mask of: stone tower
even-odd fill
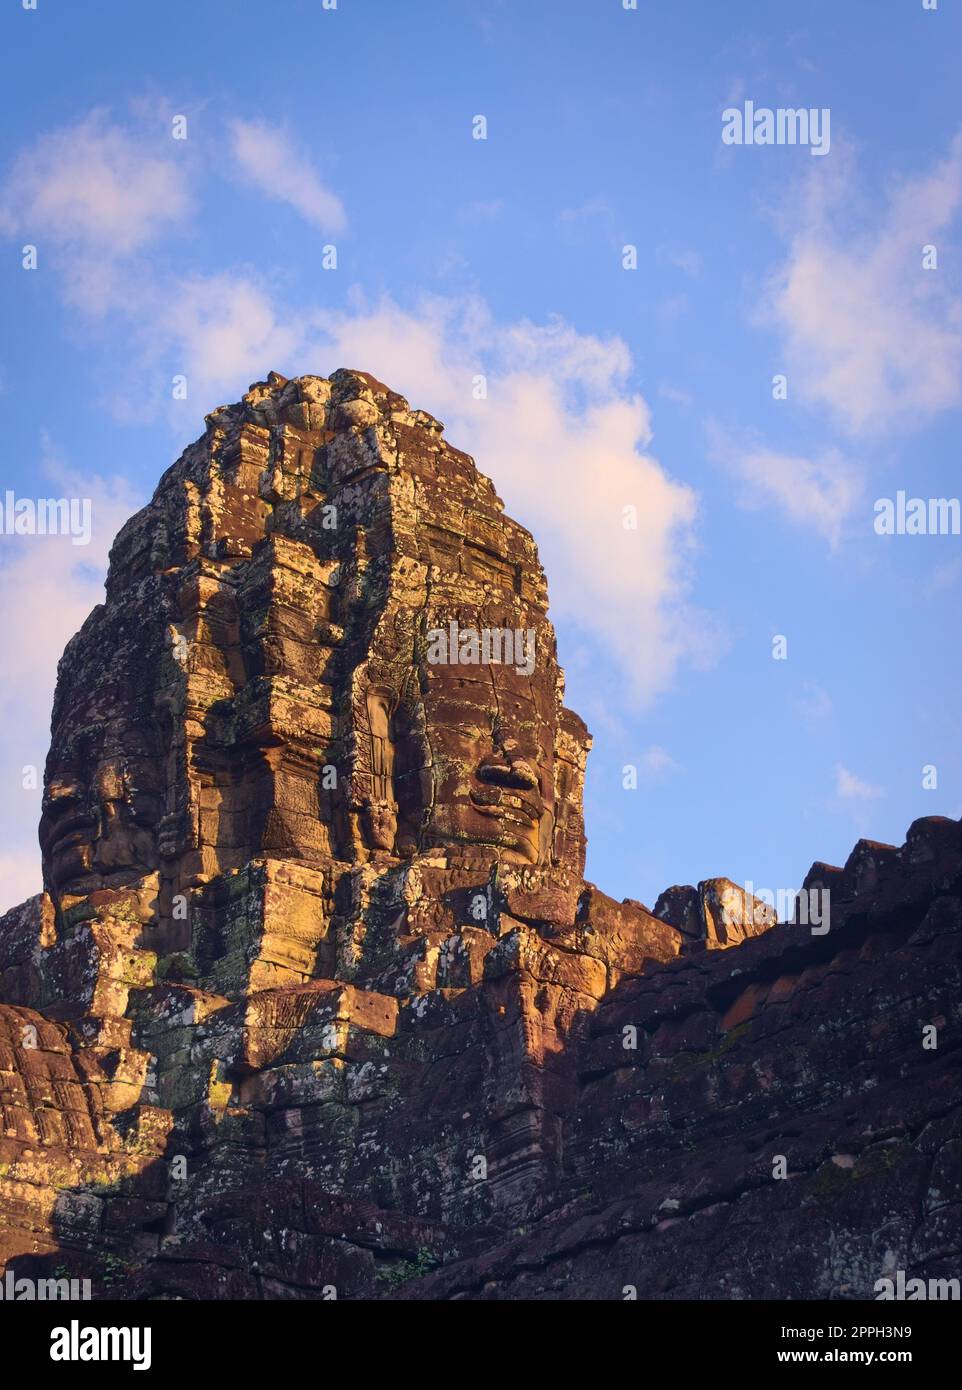
[[[531,534],[507,517],[492,485],[432,418],[362,371],[257,382],[238,404],[220,408],[114,542],[104,600],[67,647],[59,669],[40,830],[45,892],[0,918],[0,1268],[70,1269],[97,1278],[123,1264],[122,1296],[305,1297],[370,1295],[442,1261],[467,1273],[435,1277],[440,1295],[487,1284],[470,1260],[540,1219],[557,1235],[569,1205],[631,1189],[641,1158],[651,1177],[637,1231],[660,1230],[668,1174],[699,1212],[714,1189],[739,1190],[739,1153],[761,1151],[770,1114],[818,1115],[841,1094],[833,1068],[851,1061],[820,1016],[819,972],[853,980],[848,1020],[854,1037],[873,1013],[859,995],[889,933],[928,931],[914,958],[958,930],[958,908],[932,895],[959,885],[958,823],[918,822],[902,850],[861,842],[845,870],[818,864],[807,882],[834,894],[830,935],[774,924],[773,914],[723,878],[667,889],[652,912],[630,899],[618,904],[584,880],[583,783],[590,736],[565,701],[544,576]],[[883,1023],[898,1048],[919,1008],[937,1012],[959,971],[935,945],[921,996],[893,996],[866,1041],[868,1088],[892,1072]],[[521,1297],[541,1247],[498,1277]],[[570,1275],[606,1288],[608,1256]],[[789,1064],[765,1049],[795,1019]],[[590,1248],[626,1227],[613,1216]],[[824,993],[824,1011],[838,1010],[838,984]],[[851,951],[866,951],[862,974],[850,970]]]

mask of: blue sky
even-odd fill
[[[0,621],[3,625],[0,895],[5,906],[39,887],[39,791],[23,785],[23,767],[43,763],[56,656],[99,595],[109,540],[212,410],[267,374],[367,368],[444,421],[538,540],[549,577],[569,700],[595,733],[587,791],[588,875],[609,893],[652,901],[665,885],[721,874],[774,889],[796,887],[814,858],[842,862],[859,834],[898,843],[916,815],[962,813],[958,622],[962,537],[875,535],[873,503],[882,496],[958,497],[962,390],[960,5],[954,0],[817,0],[796,4],[592,0],[347,0],[205,1],[39,0],[35,12],[8,0],[0,14],[0,43],[7,57],[0,151],[0,402],[6,428],[0,494],[92,496],[94,542],[84,550],[63,537],[0,537]],[[831,149],[723,145],[722,111],[750,99],[756,106],[830,109]],[[788,399],[772,399],[774,374],[786,374]],[[487,400],[472,399],[475,373],[488,377]],[[187,400],[171,399],[173,376],[187,377]],[[937,247],[938,269],[923,270],[923,245]],[[638,767],[638,789],[622,788],[624,765]],[[23,270],[23,246],[37,246],[37,270]],[[638,507],[638,531],[622,527],[627,504]],[[787,637],[787,660],[772,659],[777,634]],[[173,139],[173,117],[186,116],[187,139]],[[471,138],[476,115],[487,118],[487,139]],[[637,269],[623,269],[624,246],[636,247]],[[935,765],[938,786],[923,788],[923,766]]]

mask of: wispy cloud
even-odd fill
[[[237,169],[243,179],[269,198],[288,204],[309,224],[326,233],[339,233],[346,227],[346,216],[342,200],[325,185],[308,156],[296,148],[285,132],[262,122],[237,119],[229,122],[230,150]]]
[[[803,682],[800,694],[794,700],[795,707],[801,716],[807,720],[813,722],[822,721],[831,715],[833,708],[833,702],[827,691],[815,681],[807,680]]]
[[[703,259],[701,254],[691,249],[679,248],[661,248],[659,252],[659,259],[680,270],[691,278],[697,278],[701,273],[703,265]]]
[[[190,398],[208,410],[215,396],[237,389],[237,384],[263,375],[273,362],[291,362],[303,348],[310,321],[303,316],[281,314],[267,287],[242,273],[225,272],[214,276],[194,276],[172,283],[163,294],[140,306],[140,316],[157,350],[167,354],[170,364],[189,379]]]
[[[560,210],[558,214],[558,221],[563,224],[575,224],[588,222],[596,218],[609,219],[613,216],[613,210],[608,199],[599,195],[595,195],[581,204]]]
[[[873,433],[897,424],[914,424],[962,403],[962,311],[948,255],[962,207],[962,131],[952,141],[945,156],[929,174],[896,182],[880,207],[857,193],[860,187],[854,154],[840,145],[809,174],[802,193],[783,208],[783,225],[789,229],[788,256],[769,283],[762,314],[782,332],[792,386],[802,400],[828,407],[849,433]],[[923,269],[923,247],[933,245],[940,254],[940,269]]]
[[[681,662],[705,660],[705,619],[688,605],[696,510],[696,496],[652,455],[649,406],[631,384],[632,360],[624,341],[581,333],[563,320],[498,322],[479,298],[428,298],[407,309],[388,299],[335,313],[318,304],[287,304],[264,274],[233,268],[214,275],[184,275],[142,256],[133,275],[114,280],[103,296],[126,323],[127,380],[117,382],[115,407],[121,416],[135,399],[139,416],[173,373],[187,377],[189,409],[198,417],[275,368],[288,374],[362,365],[447,422],[451,441],[471,451],[502,491],[510,511],[536,534],[553,584],[553,609],[573,621],[588,646],[622,672],[627,697],[642,703],[670,685]],[[257,122],[236,121],[230,126],[237,165],[261,192],[290,203],[317,226],[343,226],[343,210],[282,134]],[[130,206],[114,212],[124,248],[143,248],[158,225],[160,193],[173,177],[162,160]],[[97,116],[73,129],[71,149],[95,140],[102,185],[117,186],[131,157],[129,138]],[[41,186],[53,186],[63,171],[64,149],[59,145]],[[96,233],[99,213],[85,212],[84,246]],[[175,179],[177,210],[187,208],[187,193]],[[474,383],[483,374],[488,393],[480,399]]]
[[[776,327],[783,339],[778,360],[785,361],[792,397],[808,406],[826,407],[850,435],[871,435],[890,426],[919,424],[940,411],[962,405],[962,308],[944,261],[962,204],[962,131],[932,173],[895,184],[881,207],[860,194],[853,151],[838,141],[831,161],[821,161],[783,206],[778,217],[788,239],[787,259],[769,279],[757,319]],[[741,482],[738,504],[747,509],[769,507],[837,548],[863,491],[868,468],[836,446],[801,454],[779,450],[752,433],[727,431],[711,421],[708,430],[712,458]],[[922,251],[931,245],[942,257],[942,269],[925,270]]]
[[[388,298],[338,313],[306,305],[292,312],[263,285],[239,273],[191,278],[143,306],[143,337],[190,378],[190,398],[204,410],[236,396],[270,369],[327,373],[342,365],[363,366],[445,421],[449,439],[472,453],[500,489],[510,512],[535,532],[552,584],[553,611],[570,619],[601,658],[607,656],[626,679],[625,695],[641,704],[670,685],[682,661],[701,663],[708,649],[705,618],[687,602],[697,502],[693,491],[673,478],[648,449],[651,433],[648,404],[629,384],[631,357],[623,342],[580,333],[558,318],[546,324],[496,322],[481,299],[428,298],[408,310]],[[475,382],[485,376],[487,398],[476,399]],[[628,508],[634,525],[623,524]]]
[[[458,214],[460,220],[465,223],[474,224],[494,221],[500,216],[505,207],[504,200],[499,198],[488,200],[473,200],[468,202],[461,207]]]
[[[122,254],[142,248],[164,226],[181,217],[189,206],[184,177],[175,160],[153,154],[121,127],[111,122],[107,111],[95,110],[79,123],[42,135],[16,159],[1,205],[5,226],[23,231],[29,227],[59,243],[89,246],[95,243]]]
[[[693,398],[690,393],[673,385],[669,382],[664,381],[659,384],[658,391],[662,398],[680,406],[689,407],[693,404]]]
[[[631,358],[623,342],[580,333],[565,322],[497,324],[482,302],[433,299],[408,312],[389,300],[351,314],[321,315],[319,357],[326,366],[361,364],[446,421],[448,437],[475,455],[481,468],[492,476],[510,512],[534,532],[551,580],[553,610],[568,617],[626,677],[626,697],[642,703],[671,684],[680,663],[705,651],[703,618],[687,606],[697,498],[648,452],[651,431],[648,405],[629,385]],[[487,377],[487,398],[475,400],[471,384],[479,373]],[[624,527],[625,508],[633,508],[634,529]]]
[[[839,544],[845,524],[862,492],[863,487],[860,469],[836,448],[828,449],[813,457],[786,454],[767,447],[754,436],[736,438],[713,423],[708,428],[712,458],[741,481],[738,504],[750,511],[771,505],[790,522],[817,535],[834,547]]]
[[[88,312],[98,313],[111,306],[118,296],[116,269],[186,216],[190,205],[186,171],[178,159],[112,121],[108,112],[97,109],[79,122],[42,135],[17,158],[0,194],[0,229],[37,246],[40,259],[52,253],[63,273],[67,298]]]
[[[844,800],[860,800],[877,799],[884,796],[884,790],[859,778],[839,763],[835,768],[836,785],[835,790],[837,796]]]
[[[660,745],[650,745],[643,754],[639,766],[639,771],[643,779],[649,782],[661,781],[680,770],[679,765],[669,752]]]

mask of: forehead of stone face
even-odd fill
[[[420,558],[442,570],[517,596],[547,612],[547,591],[535,544],[530,532],[506,515],[492,481],[478,471],[472,458],[451,446],[440,437],[401,426],[398,437],[399,470],[411,480],[417,524],[417,539]]]
[[[505,729],[537,731],[548,747],[557,721],[554,702],[547,698],[543,685],[536,675],[528,676],[511,665],[495,663],[485,664],[428,663],[425,674],[424,698],[429,718],[456,727],[477,728],[477,712],[482,709],[489,714],[488,726],[501,725]]]
[[[445,633],[452,658],[458,654],[459,644],[475,634],[480,645],[487,633],[491,646],[485,654],[512,657],[510,661],[467,662],[453,660],[427,663],[424,669],[423,695],[427,728],[446,727],[469,733],[479,731],[490,740],[496,728],[502,737],[516,740],[526,754],[544,763],[552,758],[558,735],[558,714],[556,692],[558,673],[551,628],[537,612],[499,602],[478,606],[438,601],[431,604],[428,615],[429,630]],[[534,667],[529,671],[527,661],[533,635]]]

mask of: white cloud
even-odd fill
[[[270,198],[288,204],[310,224],[322,231],[334,233],[342,231],[347,223],[342,201],[325,186],[307,156],[296,149],[285,133],[262,122],[239,120],[229,122],[231,153],[240,173],[246,181]]]
[[[809,173],[804,192],[785,212],[784,223],[790,228],[788,258],[769,284],[763,314],[782,331],[791,384],[803,400],[827,406],[850,433],[877,432],[898,422],[911,424],[962,403],[962,309],[947,268],[950,243],[962,203],[962,131],[932,173],[895,184],[881,209],[858,198],[855,163],[850,151],[841,147]],[[941,269],[923,270],[923,247],[934,243],[940,252]]]
[[[962,576],[962,557],[957,557],[935,568],[928,580],[923,587],[923,592],[928,599],[954,586]]]
[[[579,333],[561,320],[497,324],[481,300],[429,298],[407,311],[388,298],[373,306],[358,300],[353,311],[284,310],[265,287],[242,273],[174,283],[138,307],[150,353],[165,353],[173,370],[187,374],[191,408],[202,413],[239,394],[268,371],[329,373],[341,365],[368,370],[447,423],[450,441],[472,453],[500,489],[509,511],[535,534],[551,583],[553,610],[568,617],[628,678],[626,693],[644,701],[668,686],[685,658],[701,661],[712,647],[699,616],[685,605],[697,499],[691,489],[674,480],[647,450],[652,432],[647,404],[627,383],[632,360],[623,342]],[[473,379],[482,372],[488,378],[488,399],[474,399]],[[623,508],[636,509],[637,529],[623,528]]]
[[[155,156],[121,127],[110,123],[107,112],[98,109],[76,124],[40,136],[29,150],[23,151],[14,164],[3,201],[4,218],[24,231],[29,227],[59,243],[97,245],[126,254],[140,248],[166,224],[183,216],[188,204],[184,177],[175,159]]]
[[[962,205],[962,131],[933,173],[894,185],[881,209],[860,195],[852,150],[836,141],[831,161],[818,161],[780,215],[789,245],[786,261],[769,280],[758,317],[782,332],[779,367],[784,363],[793,400],[828,408],[849,434],[866,436],[897,424],[916,424],[940,411],[962,405],[962,307],[944,267],[951,236]],[[746,509],[773,507],[788,520],[837,547],[863,491],[867,469],[836,447],[800,454],[782,452],[747,432],[736,438],[712,422],[708,431],[712,457],[742,483],[738,503]],[[923,248],[935,244],[943,261],[940,271],[923,269]]]
[[[861,780],[842,765],[838,764],[835,768],[836,784],[836,794],[839,798],[855,800],[876,799],[884,796],[884,791],[880,788]]]
[[[563,223],[575,223],[587,221],[597,217],[608,218],[612,215],[612,209],[608,200],[600,195],[595,195],[576,207],[562,209],[558,214],[558,220]]]
[[[189,278],[171,285],[150,304],[142,304],[140,312],[149,327],[149,334],[161,351],[168,351],[173,366],[188,377],[190,399],[205,412],[214,406],[216,396],[237,389],[239,383],[263,377],[275,362],[292,360],[303,348],[307,324],[304,317],[280,315],[269,292],[245,275],[228,272],[214,276]]]
[[[697,501],[691,489],[674,480],[647,450],[651,435],[648,404],[626,384],[632,360],[620,339],[603,340],[579,333],[564,322],[496,324],[480,302],[432,300],[411,314],[387,299],[374,308],[321,316],[317,323],[327,343],[317,349],[326,370],[338,365],[364,367],[446,422],[448,438],[474,455],[481,469],[492,477],[510,513],[534,533],[549,578],[553,611],[571,620],[626,676],[628,697],[642,702],[669,686],[681,661],[702,655],[707,645],[701,620],[685,604]],[[474,400],[471,381],[481,371],[488,377],[487,399]],[[624,529],[623,508],[636,508],[637,530]]]
[[[828,541],[833,548],[838,545],[846,522],[862,491],[861,471],[837,449],[828,449],[813,457],[785,454],[766,447],[753,436],[737,440],[713,423],[708,429],[712,457],[741,481],[738,503],[749,511],[772,505],[789,521]]]
[[[154,238],[184,217],[189,207],[186,171],[174,156],[159,155],[124,128],[110,121],[108,112],[96,109],[80,122],[42,135],[17,157],[0,196],[0,229],[10,235],[22,235],[26,242],[37,245],[39,258],[52,249],[65,274],[68,298],[91,313],[110,307],[120,292],[113,282],[116,265],[144,249]]]
[[[827,691],[815,681],[807,680],[803,682],[800,694],[796,697],[794,703],[796,708],[802,717],[810,721],[820,721],[829,717],[833,709],[833,702]]]
[[[701,273],[703,265],[702,256],[698,252],[688,249],[669,249],[661,251],[661,257],[666,260],[669,264],[682,271],[691,278],[697,278]]]
[[[658,745],[650,745],[641,757],[640,770],[644,778],[649,781],[658,781],[680,770],[679,765],[666,749]]]
[[[283,304],[263,275],[243,270],[179,277],[140,253],[158,230],[188,206],[184,182],[169,160],[153,158],[100,112],[67,131],[45,138],[37,171],[20,162],[8,191],[30,190],[29,206],[46,209],[49,225],[74,255],[66,270],[67,297],[85,309],[113,310],[125,321],[126,381],[116,378],[114,409],[143,418],[174,373],[187,376],[189,404],[175,407],[181,420],[188,408],[199,430],[202,415],[274,368],[288,374],[356,366],[372,372],[448,423],[451,442],[472,452],[503,493],[509,511],[535,534],[551,580],[554,611],[573,621],[585,646],[616,662],[629,698],[647,700],[670,684],[682,660],[704,661],[713,651],[700,616],[686,605],[696,506],[693,490],[674,480],[650,452],[649,406],[630,385],[631,357],[623,341],[580,333],[563,321],[496,323],[480,299],[429,299],[407,311],[388,298],[373,306],[358,299],[350,312]],[[343,225],[343,209],[280,133],[256,122],[232,122],[233,153],[242,172],[266,194],[288,201],[317,226]],[[74,155],[93,178],[89,199],[70,167]],[[119,258],[91,254],[103,234],[111,236]],[[488,399],[475,400],[472,380],[482,371],[488,378]],[[623,512],[634,507],[637,527],[625,529]]]
[[[562,320],[498,324],[480,299],[427,299],[410,311],[387,299],[373,306],[358,299],[350,312],[307,307],[291,312],[272,295],[270,285],[243,272],[175,279],[160,272],[141,276],[123,301],[133,351],[127,386],[118,384],[114,407],[123,416],[133,399],[142,418],[145,402],[173,372],[187,376],[189,409],[197,419],[269,371],[327,373],[344,364],[368,370],[447,422],[449,439],[473,454],[501,491],[510,512],[534,533],[550,578],[554,613],[570,619],[602,658],[607,655],[625,677],[625,696],[641,703],[668,687],[684,659],[703,665],[716,647],[702,616],[686,604],[694,543],[695,493],[672,477],[648,450],[652,430],[647,403],[629,384],[631,357],[623,341],[580,333]],[[475,400],[472,381],[481,372],[488,378],[488,399]],[[635,529],[623,526],[624,509],[634,508]]]
[[[472,200],[463,205],[459,211],[459,220],[468,223],[482,223],[496,220],[504,210],[505,205],[503,198],[496,198],[491,200]]]
[[[664,381],[659,384],[658,390],[661,397],[673,403],[687,408],[693,404],[693,397],[686,391],[673,385],[669,382]]]
[[[626,385],[631,359],[623,343],[580,334],[564,322],[496,324],[480,301],[431,300],[408,312],[389,300],[348,313],[282,314],[266,292],[240,276],[186,281],[149,325],[203,382],[200,408],[214,407],[213,384],[232,397],[269,369],[329,372],[341,365],[364,367],[446,421],[451,442],[470,450],[503,493],[509,512],[534,532],[551,582],[552,609],[573,621],[588,651],[610,661],[622,674],[628,699],[646,701],[669,685],[681,661],[704,656],[703,628],[684,603],[695,514],[695,494],[671,478],[647,450],[651,432],[647,404]],[[93,499],[94,535],[89,548],[74,547],[68,538],[6,538],[0,541],[0,644],[9,657],[0,702],[0,781],[19,789],[24,765],[35,764],[42,774],[57,661],[66,642],[101,598],[111,538],[139,503],[121,479],[74,478],[48,455],[43,466],[61,493]],[[35,829],[40,807],[39,792],[17,791],[0,811],[0,911],[41,888]],[[670,754],[653,745],[644,753],[643,770],[651,779],[675,770]],[[474,401],[472,379],[481,370],[488,372],[488,399]],[[637,506],[638,530],[622,528],[622,507]],[[149,299],[151,314],[165,295]]]
[[[173,307],[168,307],[171,285],[162,283],[159,270],[144,258],[150,244],[185,220],[191,209],[189,156],[182,144],[112,120],[108,111],[97,109],[77,123],[43,134],[17,157],[0,192],[0,231],[36,245],[42,263],[49,256],[62,274],[67,302],[94,317],[117,311],[132,319],[152,319],[177,313],[194,317],[193,334],[199,338],[206,330],[211,347],[220,347],[226,376],[237,357],[230,344],[230,316],[217,296],[228,288],[232,277],[217,277],[211,284],[215,301],[209,309],[192,296],[190,279],[181,284]],[[345,220],[342,202],[324,186],[309,162],[298,154],[283,133],[257,122],[236,120],[229,124],[231,152],[241,176],[267,196],[288,203],[313,225],[332,232],[344,230]],[[257,318],[254,286],[233,313],[241,330]],[[210,339],[219,320],[226,327],[217,345]]]

